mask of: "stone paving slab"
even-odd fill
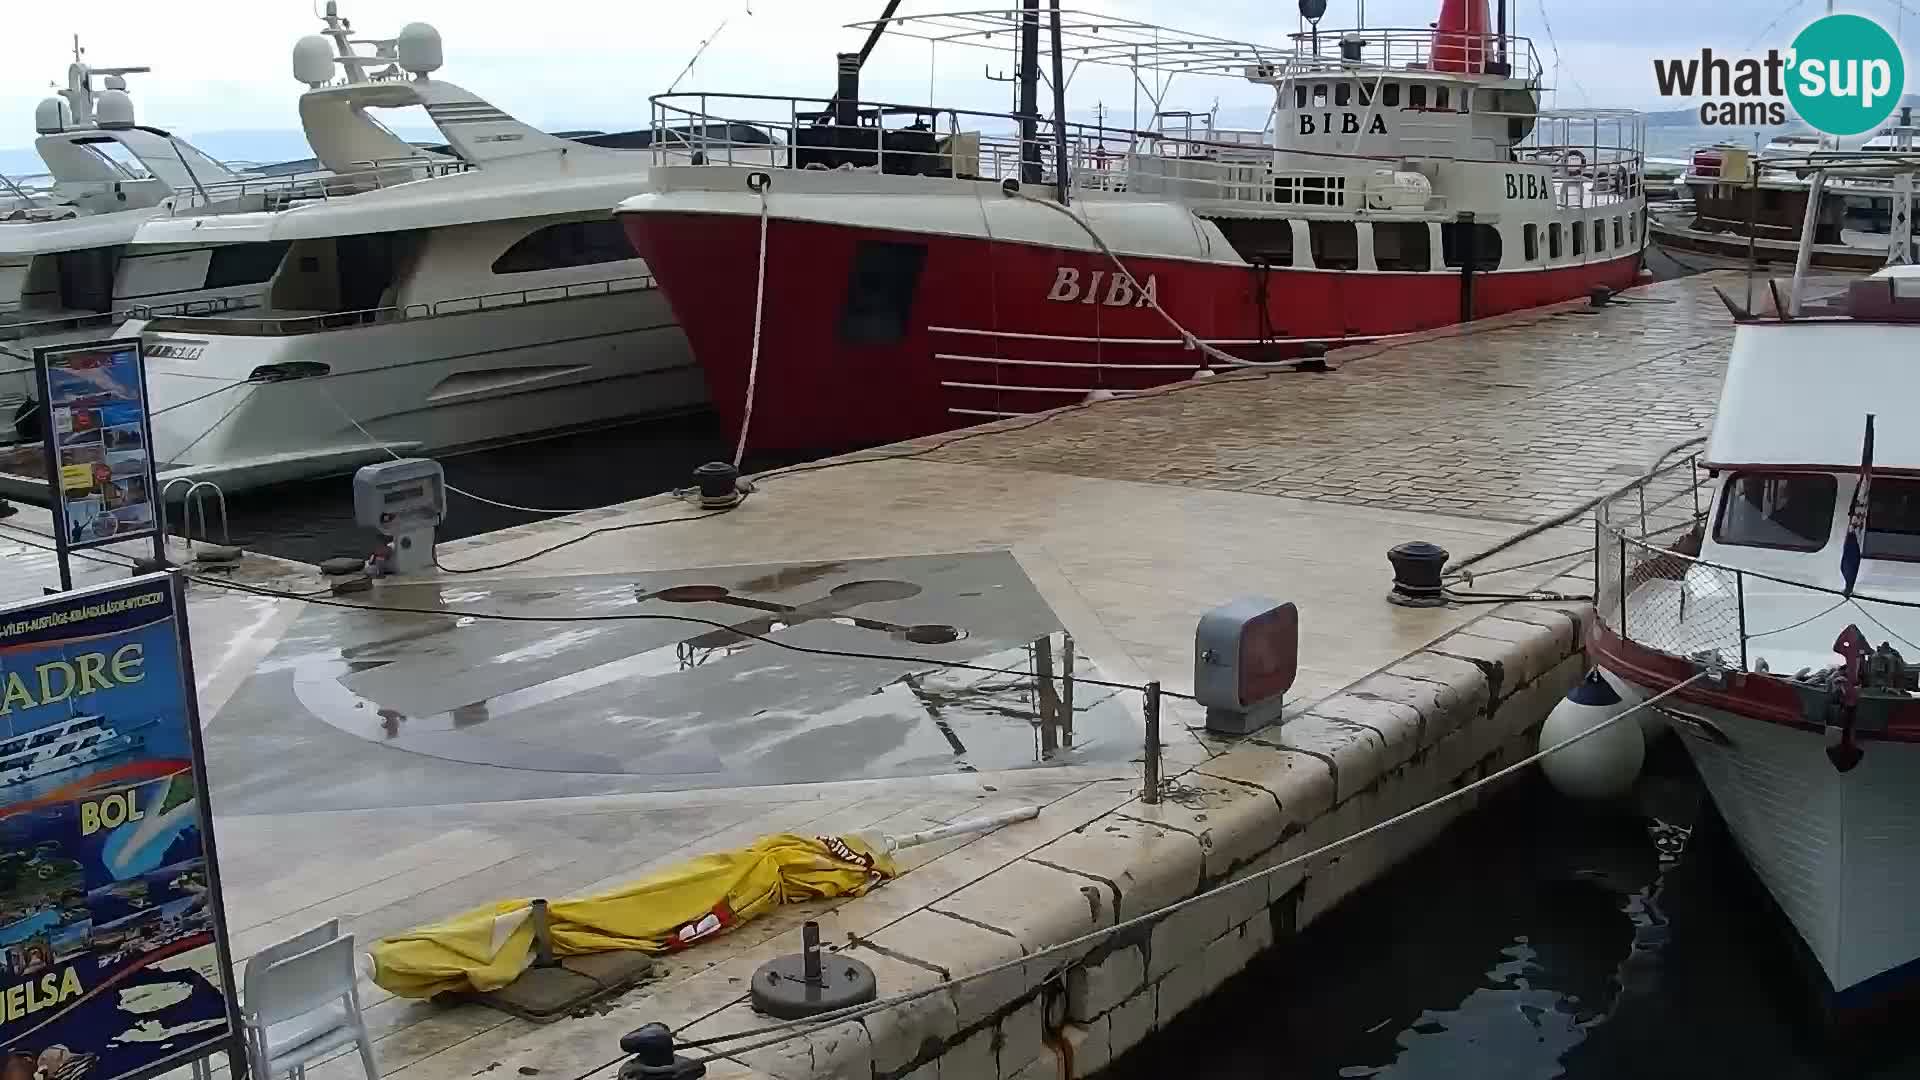
[[[489,1073],[611,1077],[619,1034],[645,1022],[740,1026],[745,979],[762,960],[797,949],[800,922],[814,917],[837,946],[876,954],[896,977],[956,976],[1184,894],[1275,866],[1511,759],[1564,680],[1578,676],[1578,604],[1410,610],[1385,604],[1387,547],[1416,537],[1473,552],[1619,483],[1709,419],[1728,328],[1724,310],[1697,278],[1640,290],[1647,301],[1590,314],[1537,312],[1333,357],[1335,373],[1233,376],[828,462],[769,478],[738,511],[695,523],[598,533],[545,556],[542,549],[591,531],[690,514],[684,504],[662,497],[441,546],[445,565],[468,568],[527,558],[519,565],[405,586],[457,609],[521,581],[970,552],[1004,553],[1111,679],[1190,690],[1193,623],[1209,607],[1250,591],[1299,602],[1303,615],[1301,674],[1285,725],[1238,744],[1205,736],[1191,704],[1166,698],[1162,736],[1178,799],[1144,805],[1137,759],[1043,769],[674,792],[607,781],[527,796],[519,780],[473,772],[445,800],[402,799],[428,766],[293,714],[266,715],[243,694],[209,712],[215,770],[237,794],[218,822],[237,932],[248,949],[333,914],[365,940],[491,897],[600,888],[692,854],[740,845],[765,832],[919,828],[1026,803],[1043,805],[1039,819],[921,853],[905,876],[865,898],[784,910],[664,963],[660,977],[594,1015],[539,1027],[476,1007],[411,1003],[365,987],[384,1075],[460,1080]],[[1103,1063],[1173,1018],[1286,931],[1324,910],[1444,824],[1438,820],[1348,858],[1294,867],[1082,959],[1106,981],[1075,985],[1058,960],[1023,963],[1003,977],[953,989],[920,1020],[878,1020],[807,1040],[801,1049],[714,1063],[723,1075],[1066,1076],[1038,1021],[1053,978],[1075,1013],[1061,1037]],[[1568,579],[1592,533],[1575,522],[1502,554],[1491,586],[1508,592]],[[247,780],[226,748],[261,739],[313,762],[316,789],[346,793],[304,809]],[[300,601],[277,600],[247,639],[256,661],[299,622]],[[346,1055],[314,1066],[312,1080],[352,1078],[358,1062]],[[363,615],[411,629],[447,617]],[[536,616],[562,601],[530,599],[515,610]],[[277,881],[275,863],[299,865],[299,881]],[[402,595],[384,583],[371,601]]]

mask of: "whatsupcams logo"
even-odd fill
[[[1874,20],[1854,14],[1833,14],[1805,26],[1787,50],[1770,49],[1764,56],[1727,58],[1703,48],[1698,57],[1653,60],[1659,94],[1669,97],[1707,97],[1698,112],[1703,125],[1751,127],[1786,124],[1790,109],[1815,130],[1841,137],[1870,131],[1888,118],[1904,93],[1904,62],[1896,39]]]

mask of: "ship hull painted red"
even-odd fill
[[[982,238],[857,228],[844,225],[775,219],[769,222],[759,365],[749,446],[759,451],[813,451],[882,444],[968,426],[1001,414],[1036,412],[1081,401],[1090,390],[1140,390],[1186,378],[1202,362],[1161,315],[1111,282],[1112,263],[1102,254]],[[1244,264],[1126,256],[1127,268],[1188,331],[1210,341],[1366,338],[1434,329],[1460,321],[1462,278],[1458,273],[1392,273],[1276,268],[1263,273]],[[622,214],[628,232],[665,292],[703,369],[714,404],[733,440],[744,415],[753,340],[760,220],[739,215],[652,211]],[[901,336],[884,343],[852,344],[840,332],[857,251],[869,242],[924,245],[927,251]],[[1637,282],[1638,251],[1579,266],[1476,274],[1473,281],[1475,319],[1578,297],[1596,286],[1622,289]],[[1245,359],[1287,359],[1302,355],[1282,344],[1223,346]],[[1061,286],[1063,266],[1078,273],[1072,289]],[[1053,340],[996,336],[978,331],[1032,335]]]

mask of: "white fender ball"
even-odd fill
[[[1602,732],[1543,758],[1540,765],[1557,791],[1579,800],[1602,801],[1617,798],[1631,791],[1644,763],[1646,740],[1638,723],[1622,720]],[[1560,744],[1631,708],[1597,669],[1555,706],[1542,727],[1539,743],[1541,751]]]

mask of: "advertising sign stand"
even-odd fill
[[[43,404],[44,451],[62,592],[72,590],[71,552],[150,536],[154,557],[137,561],[136,569],[149,570],[167,567],[164,535],[161,530],[145,367],[140,338],[122,338],[35,349],[34,359],[39,396]]]
[[[245,1077],[246,1059],[209,804],[187,620],[184,573],[172,571],[101,584],[0,608],[0,754],[10,762],[0,796],[0,1059],[46,1080],[147,1080],[183,1066],[207,1077],[211,1054],[225,1052],[235,1077]]]

